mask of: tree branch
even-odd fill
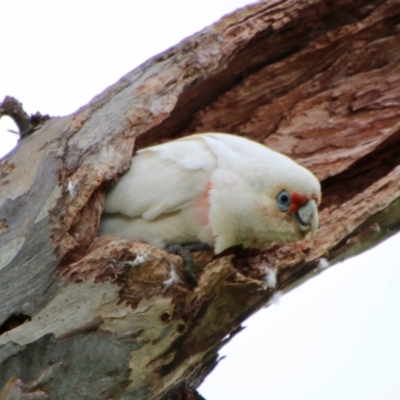
[[[23,398],[30,391],[37,395],[61,398],[126,399],[196,398],[195,389],[218,362],[218,350],[233,337],[248,316],[270,302],[275,293],[284,293],[329,266],[374,245],[399,230],[400,198],[400,61],[399,0],[292,1],[260,2],[234,13],[132,71],[72,115],[48,120],[33,135],[22,139],[15,152],[0,162],[0,324],[4,324],[0,340],[0,384],[2,399]],[[198,285],[193,291],[186,279],[182,258],[145,244],[123,240],[113,236],[96,237],[106,189],[129,168],[134,149],[193,132],[224,131],[250,137],[286,154],[312,170],[322,182],[323,198],[320,214],[320,230],[313,248],[303,243],[274,246],[263,252],[231,251],[216,257],[209,251],[194,255]],[[182,283],[167,285],[173,268]],[[61,366],[51,371],[51,379],[40,379],[54,363]],[[276,283],[268,276],[276,271]]]
[[[50,118],[48,115],[41,115],[38,111],[36,114],[29,116],[23,109],[22,103],[13,97],[9,96],[6,96],[3,101],[0,105],[0,118],[3,116],[8,116],[13,119],[19,130],[19,133],[21,138],[31,133],[35,130],[39,128],[44,122]]]

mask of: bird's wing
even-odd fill
[[[139,151],[133,158],[130,170],[122,177],[114,188],[107,194],[106,203],[106,213],[119,213],[129,217],[142,217],[147,220],[152,220],[163,214],[178,211],[205,193],[211,175],[216,166],[216,157],[201,137],[193,136],[192,140],[179,140],[147,148]]]

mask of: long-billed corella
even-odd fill
[[[318,205],[321,195],[320,183],[312,173],[289,158],[261,144],[239,136],[219,133],[203,133],[189,136],[140,150],[133,156],[131,168],[106,195],[105,211],[102,216],[100,234],[112,233],[124,238],[146,242],[160,248],[164,248],[170,245],[200,242],[212,246],[217,254],[232,246],[241,245],[246,248],[265,248],[272,242],[292,242],[309,236],[312,241],[315,237],[318,225]]]

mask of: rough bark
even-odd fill
[[[236,12],[143,64],[70,116],[46,120],[41,128],[21,140],[17,148],[1,161],[0,188],[0,399],[197,399],[195,389],[218,362],[218,349],[239,331],[241,322],[268,302],[276,292],[286,292],[326,267],[380,242],[400,229],[400,0],[324,0],[282,1],[261,2]],[[320,210],[320,230],[312,249],[305,242],[272,247],[266,251],[245,252],[238,249],[218,257],[206,252],[195,255],[199,286],[192,291],[186,281],[182,259],[146,244],[122,240],[114,236],[96,237],[106,189],[129,167],[133,149],[190,133],[206,131],[232,132],[252,138],[286,154],[311,169],[322,182],[323,200]],[[172,264],[177,269],[180,282],[167,286]],[[271,269],[277,271],[277,285],[268,284],[266,276]]]

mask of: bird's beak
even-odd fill
[[[310,232],[310,244],[312,245],[314,241],[316,234],[318,226],[318,212],[317,205],[315,200],[309,200],[305,205],[298,209],[296,216],[300,224],[300,231],[305,233]]]

